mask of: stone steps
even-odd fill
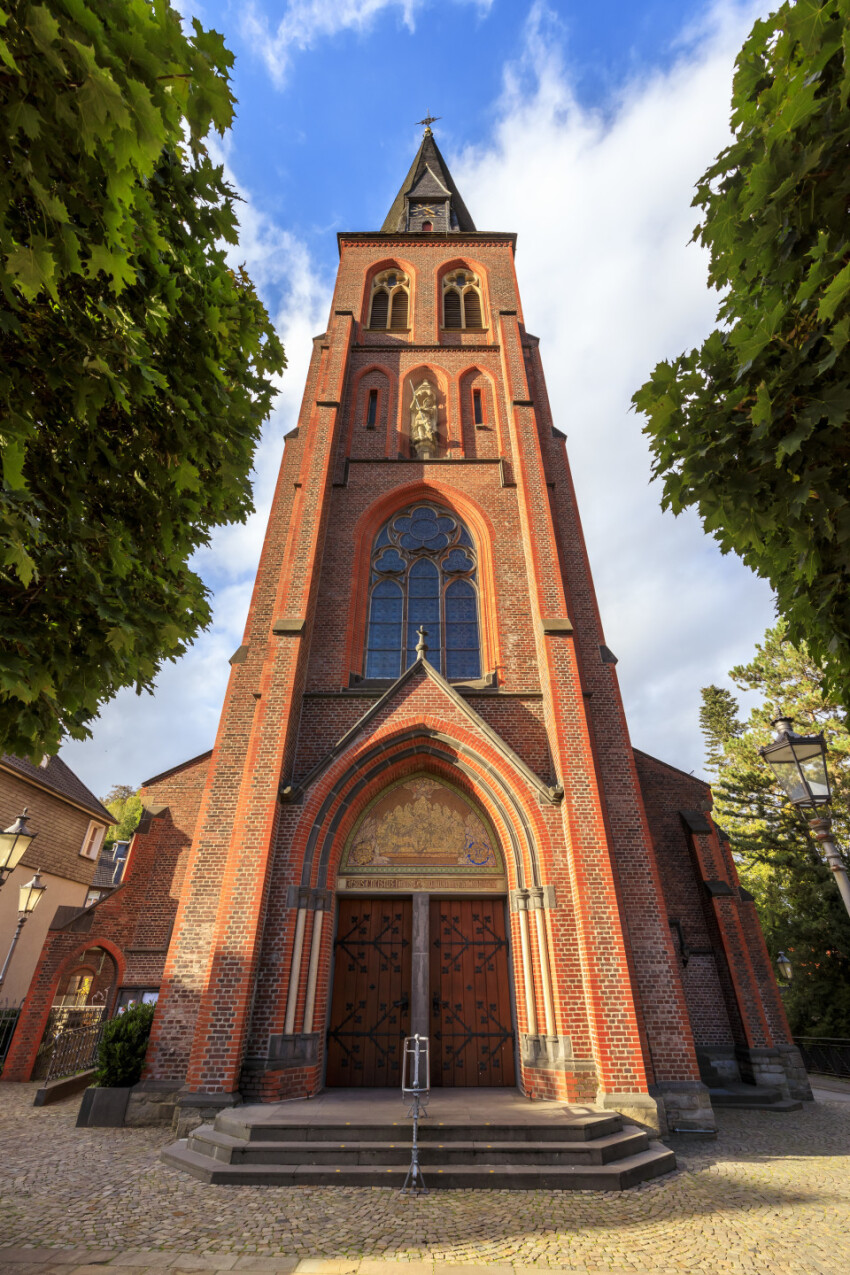
[[[401,1129],[396,1142],[359,1140],[261,1141],[247,1142],[222,1133],[207,1124],[194,1131],[186,1141],[188,1150],[227,1164],[290,1164],[392,1166],[410,1164],[410,1142]],[[564,1142],[516,1140],[508,1141],[450,1140],[445,1142],[423,1141],[419,1147],[422,1166],[529,1164],[533,1165],[604,1164],[640,1153],[649,1147],[648,1134],[630,1125],[620,1132],[583,1142]]]
[[[422,1166],[428,1189],[623,1190],[671,1171],[677,1166],[674,1153],[657,1143],[651,1143],[648,1149],[612,1163],[592,1165],[560,1164],[527,1164]],[[352,1165],[337,1167],[312,1163],[290,1164],[223,1164],[187,1148],[185,1139],[163,1150],[162,1157],[166,1163],[208,1183],[234,1185],[345,1186],[401,1188],[407,1172],[407,1164],[390,1166]]]
[[[514,1095],[466,1100],[462,1096],[452,1100],[436,1100],[435,1118],[424,1117],[420,1125],[420,1163],[429,1188],[458,1188],[620,1190],[671,1171],[676,1166],[675,1155],[635,1125],[624,1125],[622,1116],[559,1104],[528,1104]],[[401,1188],[410,1165],[412,1120],[397,1117],[399,1107],[382,1096],[373,1104],[374,1120],[368,1120],[362,1100],[329,1099],[310,1108],[308,1099],[289,1104],[230,1108],[162,1152],[165,1162],[209,1183],[256,1185],[332,1185]],[[497,1118],[509,1109],[512,1119]],[[360,1117],[350,1121],[339,1117],[350,1114]],[[481,1119],[492,1112],[497,1119]]]
[[[712,1106],[750,1110],[763,1110],[779,1113],[799,1110],[803,1107],[800,1101],[782,1098],[781,1090],[767,1086],[757,1086],[740,1082],[728,1082],[727,1084],[710,1088],[709,1093]]]
[[[511,1123],[480,1121],[473,1125],[434,1120],[423,1116],[419,1128],[419,1143],[469,1140],[471,1127],[476,1130],[476,1139],[505,1142],[510,1141],[562,1142],[585,1141],[620,1132],[623,1120],[618,1114],[592,1113],[559,1118],[548,1123]],[[337,1122],[332,1125],[280,1122],[254,1117],[255,1108],[231,1108],[218,1115],[215,1122],[215,1130],[241,1140],[253,1141],[325,1141],[331,1135],[341,1141],[409,1141],[411,1121],[403,1118],[389,1123],[362,1124],[354,1122]]]

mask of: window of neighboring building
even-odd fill
[[[396,270],[388,270],[379,274],[373,281],[370,301],[369,328],[375,330],[385,330],[406,331],[408,326],[409,302],[409,281],[406,275]]]
[[[389,520],[375,539],[372,555],[366,661],[366,678],[394,679],[415,661],[419,627],[425,627],[429,662],[451,680],[469,680],[481,677],[476,553],[473,540],[463,523],[450,510],[429,503],[411,506]]]
[[[119,992],[116,1008],[116,1016],[122,1015],[127,1009],[140,1004],[157,1004],[159,989],[155,988],[122,988]]]
[[[366,428],[372,429],[375,428],[377,416],[378,396],[378,390],[374,388],[369,390],[366,420]]]
[[[483,424],[483,412],[482,393],[479,388],[473,388],[473,417],[475,426]]]
[[[467,270],[457,270],[449,273],[443,280],[443,324],[446,329],[482,329],[483,325],[482,308],[479,278]]]
[[[88,826],[79,854],[90,859],[96,859],[100,850],[105,832],[104,825],[91,821]]]

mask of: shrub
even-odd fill
[[[98,1066],[95,1073],[95,1084],[101,1087],[128,1087],[137,1083],[141,1076],[154,1014],[154,1005],[142,1004],[127,1010],[123,1015],[108,1022],[105,1026],[99,1047]]]

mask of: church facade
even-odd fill
[[[631,748],[612,653],[605,644],[562,434],[551,415],[537,338],[526,327],[515,269],[515,235],[477,231],[429,130],[380,231],[339,234],[340,263],[327,330],[316,337],[297,428],[288,436],[243,642],[236,653],[213,751],[148,782],[144,822],[121,891],[51,935],[6,1074],[24,1078],[53,992],[82,945],[111,951],[119,984],[134,959],[159,998],[143,1088],[176,1094],[187,1121],[242,1099],[264,1102],[314,1095],[324,1087],[399,1086],[402,1038],[415,1032],[429,1036],[433,1086],[517,1087],[526,1095],[617,1109],[651,1128],[713,1128],[709,1086],[718,1076],[778,1087],[785,1097],[809,1097],[751,899],[739,886],[729,845],[711,819],[707,785]]]

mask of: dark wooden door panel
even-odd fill
[[[411,901],[400,899],[340,899],[339,914],[334,951],[334,980],[328,1041],[327,1086],[372,1087],[400,1086],[402,1045],[410,1027],[411,947]]]
[[[514,1038],[511,1010],[508,951],[503,900],[432,900],[430,917],[431,1067],[431,1086],[499,1087],[515,1085]]]

